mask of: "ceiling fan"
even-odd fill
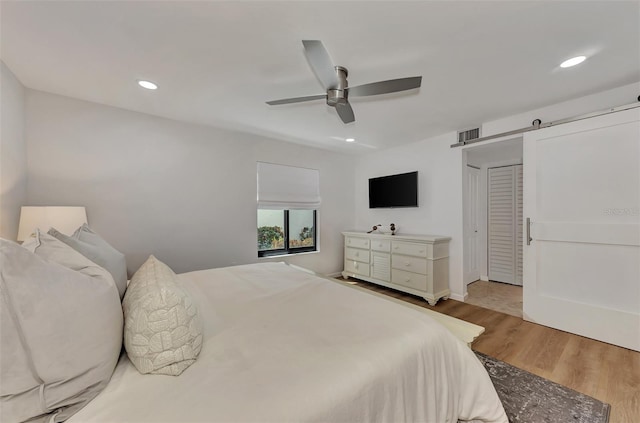
[[[368,96],[410,90],[421,86],[421,76],[395,79],[370,83],[349,88],[347,81],[348,72],[346,68],[334,65],[327,51],[320,40],[302,40],[307,58],[314,72],[326,90],[326,94],[322,94],[277,100],[267,101],[268,105],[277,105],[325,99],[327,104],[335,108],[340,118],[345,124],[355,121],[354,112],[348,100],[349,97],[358,96]]]

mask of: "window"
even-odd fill
[[[259,257],[281,254],[291,254],[310,251],[317,251],[317,226],[316,211],[320,205],[319,182],[319,171],[317,170],[262,162],[257,162],[257,240]]]
[[[316,210],[266,210],[258,209],[258,256],[263,257],[271,255],[286,254],[292,254],[311,251],[317,251],[316,232]]]

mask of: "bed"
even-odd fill
[[[123,352],[106,389],[68,420],[72,423],[89,422],[443,422],[469,421],[508,422],[487,372],[467,345],[430,317],[416,310],[279,263],[261,263],[192,272],[178,275],[181,283],[196,302],[204,324],[204,338],[199,358],[179,376],[141,375]]]

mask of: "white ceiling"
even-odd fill
[[[84,1],[2,1],[1,6],[1,58],[26,87],[184,121],[229,128],[345,152],[363,153],[414,141],[640,80],[640,2],[586,1],[549,2],[533,1],[470,1],[286,2]],[[349,68],[349,83],[353,86],[378,80],[423,75],[420,90],[352,100],[357,122],[344,126],[333,110],[321,101],[269,107],[264,101],[324,92],[305,59],[301,39],[321,39],[336,64]],[[576,55],[588,55],[588,60],[575,68],[559,69],[559,62]],[[158,91],[146,91],[136,86],[136,79],[148,79],[159,83]],[[358,142],[347,145],[343,138],[354,137]]]

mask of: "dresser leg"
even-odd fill
[[[435,306],[438,300],[439,299],[432,300],[425,297],[423,297],[428,303],[431,306]]]

